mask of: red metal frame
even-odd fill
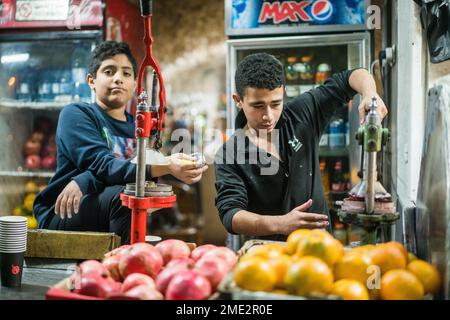
[[[151,13],[147,14],[142,13],[144,20],[145,34],[143,38],[146,50],[146,54],[140,66],[138,76],[138,93],[143,93],[143,80],[146,67],[153,67],[158,79],[159,87],[159,108],[158,112],[147,112],[138,110],[136,113],[135,122],[136,126],[135,133],[136,138],[149,138],[153,132],[162,131],[165,114],[165,106],[166,100],[164,83],[161,71],[159,65],[153,55],[152,48],[153,38],[151,32]],[[123,193],[120,196],[122,204],[132,210],[130,241],[131,244],[138,242],[145,242],[145,238],[147,229],[147,209],[171,208],[176,202],[176,195],[165,197],[139,197],[127,195]],[[152,95],[156,93],[152,92]]]

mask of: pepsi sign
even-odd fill
[[[326,23],[331,20],[334,10],[333,4],[328,0],[305,0],[303,1],[286,1],[264,2],[260,11],[258,22],[262,25],[272,19],[273,24],[279,24],[285,22],[296,23],[307,22]]]
[[[324,29],[327,26],[333,26],[333,31],[338,26],[346,26],[346,30],[351,30],[351,26],[356,26],[360,28],[365,25],[367,0],[258,0],[226,0],[229,4],[227,7],[227,16],[231,18],[227,23],[231,30],[259,29],[273,33],[278,33],[286,28],[300,27],[304,28],[310,26],[319,26]]]

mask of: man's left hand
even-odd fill
[[[388,110],[385,104],[381,98],[377,93],[372,93],[374,94],[366,94],[362,96],[362,100],[358,108],[359,112],[360,121],[360,125],[363,125],[365,121],[366,112],[370,111],[370,106],[372,102],[372,97],[376,96],[377,102],[377,111],[381,118],[382,120],[388,114]]]

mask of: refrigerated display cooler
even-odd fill
[[[370,70],[371,58],[372,34],[366,28],[366,11],[369,1],[363,0],[317,0],[305,1],[225,0],[227,43],[228,47],[227,66],[227,127],[234,130],[234,120],[238,111],[231,96],[235,90],[234,75],[238,63],[250,53],[265,52],[274,55],[284,64],[286,81],[285,100],[291,99],[321,84],[332,74],[340,71],[362,67]],[[359,125],[358,107],[360,98],[356,97],[350,106],[346,105],[338,111],[320,141],[320,158],[324,172],[328,177],[324,177],[325,188],[329,201],[329,206],[332,212],[334,202],[343,198],[351,187],[359,181],[357,174],[360,168],[360,150],[354,137]],[[236,244],[237,238],[234,237],[229,240]],[[342,181],[333,181],[337,176]],[[230,246],[237,248],[235,244]]]
[[[37,192],[45,186],[54,173],[56,165],[56,156],[55,133],[59,112],[66,104],[77,101],[89,102],[93,100],[90,88],[85,81],[90,53],[103,38],[104,7],[101,0],[87,1],[45,1],[3,0],[0,21],[0,131],[3,137],[0,143],[0,147],[3,151],[0,155],[0,215],[31,215],[34,198]]]
[[[54,158],[56,151],[54,140],[54,135],[59,114],[63,107],[69,103],[78,101],[91,102],[95,99],[86,81],[87,70],[91,51],[103,40],[124,41],[128,43],[137,61],[141,61],[144,51],[141,44],[143,35],[142,21],[138,6],[128,1],[104,0],[0,0],[0,132],[3,138],[0,143],[0,215],[21,214],[31,214],[33,198],[36,193],[45,186],[54,174],[56,162]],[[132,113],[134,99],[127,108]]]

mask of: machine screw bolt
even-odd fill
[[[377,131],[377,127],[375,126],[369,126],[368,130],[371,134],[375,134]]]

